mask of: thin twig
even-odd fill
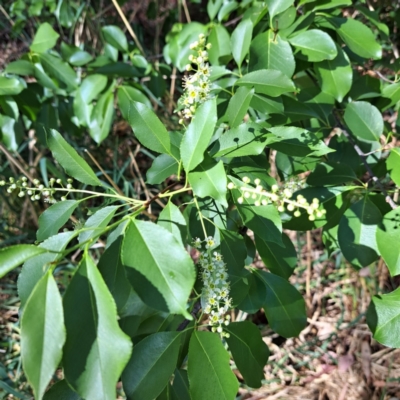
[[[312,259],[311,254],[312,250],[311,239],[311,232],[307,231],[306,235],[307,249],[307,262],[306,283],[306,297],[307,305],[309,309],[310,312],[311,310],[311,304],[312,306],[311,297],[311,293],[310,286],[312,271]]]
[[[169,94],[170,95],[168,108],[168,112],[171,114],[173,110],[173,98],[175,90],[176,76],[177,71],[176,67],[173,67],[171,78],[171,82]]]
[[[192,315],[194,319],[196,318],[197,314],[200,310],[201,308],[201,304],[200,300],[198,300],[193,307],[193,308],[190,314]],[[177,331],[183,331],[191,321],[187,319],[186,319],[178,326]]]
[[[144,49],[142,47],[136,35],[128,21],[125,16],[117,1],[118,0],[112,0],[113,3],[119,14],[127,29],[134,41],[136,45],[142,54],[145,55]]]
[[[8,151],[1,143],[0,145],[0,151],[1,151],[6,155],[9,162],[10,162],[20,170],[22,174],[28,178],[32,183],[34,179],[29,173],[29,172],[24,169],[20,164]]]
[[[365,153],[361,149],[346,129],[342,123],[339,116],[334,112],[333,114],[338,126],[341,130],[343,134],[348,140],[355,150],[358,155],[361,159],[363,163],[373,182],[378,186],[382,193],[385,197],[386,202],[390,205],[392,209],[396,209],[397,207],[392,198],[388,194],[386,190],[381,182],[374,173],[371,168],[366,159],[367,157]]]
[[[186,0],[182,0],[182,4],[184,9],[186,19],[188,23],[191,23],[191,19],[188,8],[186,2]]]

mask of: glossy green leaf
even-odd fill
[[[38,53],[43,53],[52,48],[56,44],[59,34],[56,32],[54,30],[49,23],[45,22],[45,23],[41,24],[38,29],[35,35],[32,43],[30,47],[30,51]]]
[[[213,46],[208,51],[209,59],[212,65],[226,65],[231,58],[231,42],[229,34],[226,28],[222,25],[213,25],[208,37],[208,41]]]
[[[118,87],[118,103],[123,116],[127,121],[129,118],[130,108],[130,104],[135,101],[140,102],[144,104],[149,108],[151,108],[151,103],[147,96],[141,91],[133,87],[124,85]]]
[[[173,158],[167,154],[162,154],[155,158],[150,168],[147,170],[146,175],[147,179],[147,183],[152,184],[159,184],[165,181],[169,177],[174,174],[177,174],[178,168],[178,162]]]
[[[307,184],[314,186],[320,186],[339,185],[344,183],[353,181],[357,179],[353,169],[349,165],[330,162],[320,162],[307,178]]]
[[[33,388],[36,399],[41,399],[61,360],[62,356],[62,349],[66,338],[61,297],[58,288],[51,271],[48,271],[38,283],[30,296],[23,313],[21,323],[21,339],[22,359],[24,370],[29,382]]]
[[[77,87],[77,76],[74,70],[66,63],[60,58],[46,53],[41,53],[39,56],[40,61],[44,69],[49,75],[53,77],[59,81],[63,82],[69,90],[71,90]]]
[[[358,101],[356,102],[352,102],[347,105],[344,117],[345,122],[353,134],[362,139],[373,141],[379,141],[380,137],[383,132],[384,125],[382,115],[376,107],[365,101]]]
[[[152,400],[158,396],[168,383],[176,367],[180,345],[180,332],[158,332],[147,337],[138,343],[133,350],[131,358],[122,375],[122,379],[124,390],[127,396],[128,400],[138,399],[145,400]]]
[[[220,249],[223,259],[226,264],[227,268],[229,274],[238,274],[243,271],[245,265],[245,261],[247,254],[245,243],[242,236],[237,233],[228,230],[220,229],[220,233],[221,239]]]
[[[390,150],[390,154],[386,162],[387,168],[390,174],[390,176],[393,181],[396,185],[400,187],[400,149],[395,147]]]
[[[67,332],[67,339],[64,347],[63,362],[65,379],[80,396],[86,400],[112,399],[116,397],[116,384],[130,357],[132,346],[130,339],[122,331],[118,325],[116,308],[115,303],[95,264],[89,256],[85,254],[66,291],[63,302],[64,306],[65,324]]]
[[[87,104],[91,103],[95,99],[97,98],[99,94],[103,91],[107,84],[108,79],[104,75],[96,74],[87,76],[83,81],[79,89],[79,91],[83,101]]]
[[[384,215],[382,223],[378,228],[376,232],[376,238],[378,250],[385,262],[390,272],[391,276],[395,276],[400,274],[400,245],[399,247],[400,239],[400,210],[395,209]]]
[[[292,275],[297,264],[297,255],[295,247],[289,237],[284,233],[282,233],[282,242],[283,246],[274,242],[263,240],[257,235],[255,235],[256,247],[262,260],[268,269],[274,274],[287,279]]]
[[[264,131],[260,131],[258,125],[254,123],[243,123],[237,127],[229,130],[222,134],[218,140],[217,140],[212,148],[211,153],[213,157],[240,157],[260,154],[264,150],[267,139]]]
[[[256,278],[262,281],[266,288],[266,298],[263,307],[271,329],[280,335],[287,338],[297,336],[305,328],[307,320],[305,306],[305,302],[303,298],[296,288],[290,284],[287,280],[279,276],[260,270],[255,270]]]
[[[157,223],[166,229],[173,234],[176,239],[183,245],[186,243],[187,231],[187,226],[186,221],[178,207],[169,201],[165,208],[161,212],[158,219]]]
[[[377,260],[379,256],[376,241],[376,233],[378,226],[382,221],[382,217],[379,210],[367,196],[351,206],[344,214],[341,219],[339,224],[338,237],[340,248],[344,256],[350,263],[359,268],[364,267]]]
[[[23,91],[26,87],[26,84],[18,78],[17,78],[0,77],[0,96],[16,95]]]
[[[243,19],[236,27],[232,33],[231,38],[231,44],[232,54],[236,64],[240,67],[243,61],[249,50],[250,45],[252,36],[253,29],[253,25],[251,19]]]
[[[30,62],[26,60],[18,60],[8,63],[4,70],[5,73],[25,76],[34,75],[34,71],[33,64]]]
[[[9,272],[29,259],[37,255],[45,252],[46,250],[42,248],[32,245],[24,244],[16,245],[0,249],[0,278],[7,274]]]
[[[348,94],[352,85],[353,73],[348,56],[341,48],[337,46],[337,56],[332,60],[325,60],[314,65],[322,91],[334,97],[337,101],[342,102],[343,98]]]
[[[127,52],[128,50],[128,45],[126,37],[124,33],[118,26],[109,25],[101,27],[101,31],[102,33],[105,41],[117,49],[123,52]]]
[[[225,329],[230,335],[230,337],[226,339],[236,365],[248,386],[255,388],[261,387],[264,376],[264,368],[267,362],[269,355],[269,349],[262,339],[261,332],[254,324],[248,321],[230,323]]]
[[[56,234],[59,230],[68,220],[76,208],[79,204],[79,201],[73,200],[65,200],[54,204],[47,209],[40,215],[39,220],[39,228],[37,232],[37,240],[42,241]]]
[[[260,93],[268,95],[273,97],[277,97],[284,93],[293,92],[296,90],[294,84],[283,72],[275,70],[269,69],[263,69],[252,72],[245,75],[236,82],[237,86],[241,86],[254,87],[256,93]]]
[[[266,297],[266,288],[262,281],[256,278],[253,273],[244,274],[243,281],[247,287],[246,292],[241,301],[237,306],[237,308],[243,311],[251,314],[256,313],[262,308],[265,303]],[[231,290],[233,298],[234,292],[234,285]]]
[[[291,78],[295,70],[295,61],[290,44],[285,40],[280,37],[280,35],[272,30],[269,30],[260,34],[252,41],[250,48],[250,52],[249,71],[254,71],[264,69],[269,69],[281,71],[288,77]]]
[[[400,325],[400,288],[398,288],[392,292],[387,294],[375,295],[372,300],[367,311],[367,322],[369,327],[373,334],[373,338],[380,343],[386,346],[394,348],[400,348],[400,337],[397,333]]]
[[[241,124],[245,115],[247,114],[249,105],[255,90],[244,86],[243,87],[239,87],[235,94],[232,97],[229,102],[226,114],[230,128],[234,128]]]
[[[204,161],[188,174],[188,179],[195,195],[199,197],[206,197],[208,196],[218,201],[225,206],[227,206],[226,196],[227,190],[227,178],[223,162],[221,160],[217,163],[211,158],[207,157]]]
[[[283,103],[281,98],[277,97],[273,98],[258,94],[255,94],[252,98],[250,106],[256,110],[267,115],[272,114],[283,114],[284,108]]]
[[[187,371],[182,369],[177,369],[174,374],[174,379],[172,387],[173,396],[173,400],[191,400],[189,390],[189,384]]]
[[[96,186],[101,184],[101,183],[93,171],[86,162],[81,158],[73,147],[69,145],[61,135],[55,129],[50,129],[47,133],[47,143],[54,157],[65,170],[68,175],[85,184]]]
[[[90,136],[94,139],[96,143],[100,143],[109,135],[114,117],[114,95],[111,90],[107,91],[107,92],[100,96],[93,110],[93,112],[89,127],[89,132]]]
[[[136,270],[146,277],[163,296],[171,313],[183,314],[187,318],[192,319],[186,308],[188,298],[195,280],[195,272],[192,260],[184,249],[170,232],[164,228],[151,222],[134,220],[127,226],[122,249],[122,258],[123,264]]]
[[[339,35],[349,48],[356,54],[362,57],[369,58],[378,59],[382,57],[382,50],[381,45],[377,42],[373,33],[367,25],[359,21],[352,18],[329,18],[329,21],[333,26]]]
[[[80,243],[85,243],[91,239],[99,237],[102,233],[105,227],[106,227],[113,217],[119,206],[107,206],[102,208],[101,208],[88,218],[85,223],[79,235],[78,239]]]
[[[229,365],[229,355],[220,340],[219,336],[213,333],[204,331],[195,331],[192,335],[189,346],[188,365],[189,390],[192,400],[216,399],[223,400],[231,400],[235,398],[238,388],[238,382]]]
[[[43,398],[43,400],[82,400],[82,398],[74,391],[72,389],[68,384],[64,378],[63,380],[59,381],[53,385],[51,387],[45,394]]]
[[[294,0],[266,0],[267,8],[268,6],[268,10],[270,17],[270,21],[276,15],[284,11],[291,6],[294,2]]]
[[[184,168],[188,172],[189,172],[199,165],[204,160],[204,152],[207,148],[212,137],[217,119],[216,100],[213,98],[200,105],[200,106],[196,112],[196,116],[189,125],[183,137],[180,147],[181,156]]]
[[[129,105],[129,109],[128,113],[129,117],[129,122],[133,130],[135,135],[142,144],[151,150],[160,153],[166,153],[170,154],[171,150],[170,138],[165,127],[153,111],[144,104],[137,101],[132,101]]]
[[[317,62],[325,60],[333,60],[337,55],[337,49],[335,43],[330,36],[326,33],[320,30],[316,29],[310,29],[289,38],[289,42],[303,55],[311,62]]]
[[[91,56],[88,52],[79,50],[81,51],[76,52],[69,57],[67,61],[72,65],[75,66],[82,66],[87,64],[91,61],[93,60],[93,56]]]

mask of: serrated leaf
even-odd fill
[[[353,169],[349,165],[330,162],[320,162],[316,167],[310,174],[307,179],[307,184],[314,186],[320,186],[339,185],[344,183],[353,181],[357,179]]]
[[[152,400],[157,397],[168,383],[176,367],[180,346],[180,332],[157,332],[147,337],[138,343],[133,350],[131,358],[122,375],[122,379],[124,390],[127,396],[128,400],[138,399],[145,400]]]
[[[380,137],[383,132],[384,125],[382,115],[376,107],[365,101],[358,101],[356,102],[352,102],[347,105],[344,115],[344,119],[348,127],[349,127],[353,134],[362,139],[373,141],[379,141]]]
[[[253,29],[253,22],[249,19],[243,19],[236,27],[232,33],[231,38],[231,42],[232,54],[236,64],[240,67],[247,53],[248,53],[251,41]]]
[[[231,400],[235,398],[238,388],[238,382],[229,365],[229,355],[220,340],[218,335],[204,331],[195,331],[192,335],[189,346],[188,365],[189,389],[192,400],[216,399],[223,400]]]
[[[69,145],[61,135],[55,129],[50,129],[47,133],[47,143],[52,153],[55,158],[65,170],[68,175],[83,183],[94,186],[101,185],[101,183],[93,171],[86,162],[81,158],[73,147]]]
[[[248,111],[248,108],[251,100],[254,93],[254,89],[250,89],[244,86],[243,87],[239,87],[235,94],[233,95],[228,104],[226,114],[230,128],[236,128],[242,122],[244,117]]]
[[[24,244],[16,245],[0,249],[0,279],[9,272],[29,259],[39,254],[46,252],[46,250],[42,248],[32,245]]]
[[[118,26],[109,25],[101,27],[101,31],[104,37],[105,41],[117,49],[123,52],[127,52],[128,50],[128,45],[126,37],[124,33]]]
[[[390,154],[386,162],[387,168],[391,178],[396,185],[400,187],[400,149],[395,147],[390,150]]]
[[[166,153],[171,154],[171,149],[170,138],[165,127],[153,111],[144,104],[137,101],[132,101],[129,105],[129,122],[133,130],[135,135],[142,144],[151,150],[160,153]]]
[[[51,271],[48,271],[38,283],[32,293],[25,307],[21,322],[21,351],[24,370],[29,382],[32,386],[35,394],[35,399],[41,399],[61,360],[62,356],[62,348],[66,338],[61,297],[58,288]]]
[[[187,128],[182,140],[180,147],[181,156],[184,168],[185,168],[186,172],[189,172],[199,165],[204,160],[204,152],[207,148],[212,137],[217,119],[216,100],[213,98],[200,105],[196,112],[196,115]]]
[[[248,73],[235,82],[239,86],[243,86],[254,87],[256,93],[260,93],[268,95],[272,97],[277,97],[284,93],[291,92],[295,91],[295,87],[293,81],[288,78],[283,72],[271,69],[263,69]]]
[[[173,234],[176,239],[183,245],[186,243],[187,231],[186,221],[178,207],[169,201],[165,208],[161,212],[157,221],[158,225],[163,227]]]
[[[79,201],[75,200],[67,200],[55,203],[47,209],[40,215],[39,220],[39,228],[37,232],[37,240],[42,241],[56,234],[59,230],[68,220],[76,208],[79,204]]]
[[[174,174],[177,174],[178,168],[178,162],[173,158],[167,154],[161,154],[155,158],[150,168],[147,170],[146,175],[147,179],[147,183],[152,184],[159,184],[165,181],[169,177]]]
[[[50,49],[56,44],[59,34],[56,32],[54,30],[49,23],[45,22],[46,23],[41,24],[38,29],[35,35],[32,43],[29,49],[33,52],[41,53],[45,52]]]
[[[365,267],[378,259],[376,239],[376,233],[378,226],[382,221],[382,217],[379,210],[367,196],[351,206],[344,214],[341,219],[339,224],[338,237],[340,248],[344,256],[350,263],[359,268]]]
[[[280,37],[279,33],[269,30],[260,34],[251,42],[250,51],[249,71],[254,71],[262,69],[267,69],[277,70],[283,72],[289,79],[294,73],[296,64],[290,44],[285,40]]]
[[[64,306],[65,324],[67,332],[67,338],[64,349],[63,360],[64,373],[67,381],[80,396],[86,400],[112,399],[116,397],[116,384],[130,357],[132,345],[128,336],[124,334],[118,325],[116,307],[113,299],[97,268],[90,257],[85,254],[66,291],[63,302]]]
[[[269,349],[262,339],[260,330],[255,325],[249,321],[243,321],[230,323],[225,329],[230,335],[230,337],[226,339],[236,365],[245,380],[246,384],[251,387],[256,388],[261,387],[264,376],[264,368],[269,357]]]
[[[266,288],[266,298],[263,307],[271,329],[280,335],[287,338],[297,336],[305,328],[307,320],[305,306],[305,302],[303,298],[296,288],[290,284],[287,280],[279,276],[260,270],[254,270],[256,278],[261,280],[264,284]]]
[[[392,293],[377,295],[373,297],[371,302],[367,311],[367,322],[369,327],[373,334],[373,338],[383,345],[394,348],[400,348],[400,336],[397,334],[400,323],[400,288],[395,289]]]
[[[400,274],[400,249],[399,245],[400,241],[400,210],[395,209],[384,215],[381,225],[378,226],[376,233],[377,246],[380,254],[384,260],[390,272],[391,276],[395,276]]]
[[[146,277],[163,296],[171,313],[181,314],[190,319],[192,318],[186,309],[188,298],[195,280],[195,272],[193,262],[189,256],[172,234],[164,228],[153,223],[144,221],[132,220],[126,229],[122,250],[122,261],[125,266],[133,268]]]

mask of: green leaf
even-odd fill
[[[272,97],[277,97],[284,93],[291,92],[295,92],[295,87],[293,81],[288,78],[283,72],[275,70],[269,69],[263,69],[257,71],[251,72],[245,75],[235,83],[239,86],[243,86],[254,87],[256,93],[260,93],[268,95]]]
[[[266,294],[265,303],[263,306],[270,328],[280,335],[287,338],[297,336],[305,328],[307,320],[306,316],[305,303],[303,298],[296,288],[290,284],[287,280],[279,276],[260,270],[255,270],[254,272],[257,278],[263,282],[266,288]]]
[[[187,226],[186,221],[178,207],[174,205],[170,200],[165,208],[161,212],[158,219],[157,224],[163,227],[173,234],[173,235],[182,246],[186,243],[187,233]]]
[[[151,108],[151,103],[147,96],[141,91],[133,87],[124,85],[118,87],[118,103],[121,110],[122,116],[123,114],[124,119],[128,120],[130,111],[130,104],[135,101],[145,104],[149,108]]]
[[[256,110],[267,115],[272,114],[283,114],[284,108],[282,101],[280,97],[274,98],[268,97],[263,95],[255,94],[252,98],[250,106]]]
[[[226,230],[221,229],[219,230],[221,238],[220,250],[227,268],[229,274],[239,274],[243,271],[247,254],[245,243],[242,236],[234,232]]]
[[[127,52],[128,50],[128,45],[126,37],[124,33],[118,26],[108,25],[109,26],[104,26],[100,29],[103,35],[105,41],[114,47],[122,52]]]
[[[26,84],[18,78],[17,78],[0,77],[0,96],[16,95],[23,91],[26,87]]]
[[[245,380],[246,384],[251,387],[256,388],[261,387],[264,376],[264,368],[267,362],[269,355],[269,349],[262,339],[261,332],[254,324],[248,321],[230,323],[225,329],[230,335],[230,337],[226,339],[236,365]]]
[[[236,64],[240,67],[247,53],[248,53],[251,41],[253,29],[253,25],[251,19],[243,19],[236,27],[232,33],[231,38],[231,44],[232,54]]]
[[[196,115],[187,128],[182,140],[180,147],[181,156],[184,168],[185,168],[186,172],[189,172],[199,165],[204,160],[204,152],[207,148],[212,137],[217,119],[216,100],[213,98],[200,105],[196,112]]]
[[[55,129],[50,129],[47,133],[47,143],[54,157],[65,170],[68,175],[83,183],[94,186],[101,185],[101,183],[93,171],[86,162],[81,158],[73,147],[69,145],[61,135]]]
[[[255,237],[256,247],[262,260],[268,269],[274,274],[287,279],[292,275],[297,264],[297,255],[295,247],[289,237],[284,233],[282,233],[282,240],[283,246],[273,242],[264,240],[257,235]]]
[[[100,143],[109,135],[114,117],[114,95],[111,89],[107,92],[100,96],[93,110],[92,118],[90,122],[89,129],[90,136],[94,139],[96,143]]]
[[[394,348],[400,348],[400,337],[397,333],[400,322],[400,288],[398,288],[391,293],[373,296],[372,300],[367,311],[367,322],[369,327],[373,334],[373,338],[383,345]]]
[[[254,89],[250,89],[244,86],[243,87],[239,87],[235,94],[233,95],[228,104],[228,107],[226,113],[230,127],[234,128],[243,122],[243,117],[247,114],[249,105],[251,100],[254,93]]]
[[[357,179],[353,169],[349,166],[345,164],[341,164],[332,162],[322,162],[316,166],[316,167],[310,174],[307,179],[307,184],[314,186],[320,186],[339,185],[344,183],[353,181]]]
[[[334,59],[337,55],[337,49],[335,43],[330,36],[326,33],[320,30],[316,29],[311,29],[300,33],[295,36],[292,36],[288,39],[291,44],[297,48],[299,52],[306,57],[309,62],[317,62],[325,60],[330,60]]]
[[[45,252],[46,250],[36,246],[32,245],[24,244],[16,245],[0,249],[0,279],[9,272],[18,266],[22,264],[27,260],[37,255]]]
[[[260,131],[258,125],[254,123],[243,123],[237,127],[233,128],[222,134],[218,140],[215,143],[211,151],[213,157],[226,157],[230,158],[235,157],[240,157],[260,154],[264,150],[267,139],[264,131]]]
[[[133,220],[127,227],[122,248],[122,258],[123,264],[136,270],[146,277],[163,296],[171,313],[181,314],[190,319],[192,318],[186,309],[188,298],[195,280],[195,273],[193,261],[172,234],[164,228],[151,222]]]
[[[274,16],[284,11],[291,6],[294,2],[294,0],[266,0],[265,4],[266,3],[268,7],[268,11],[270,16],[270,20],[272,20]]]
[[[350,90],[353,78],[353,73],[348,56],[341,48],[337,46],[337,56],[332,60],[325,60],[314,65],[322,91],[334,97],[337,101],[342,102],[343,99]]]
[[[152,400],[158,396],[168,383],[176,367],[180,346],[181,337],[179,332],[158,332],[147,337],[138,343],[133,350],[131,358],[123,373],[122,377],[123,387],[128,399]]]
[[[10,74],[14,74],[24,76],[30,76],[34,75],[34,70],[33,65],[30,61],[24,60],[19,60],[8,63],[4,70],[5,73]]]
[[[390,154],[386,162],[387,168],[391,178],[396,185],[400,187],[400,149],[398,148],[393,148],[390,150]]]
[[[112,399],[116,397],[116,384],[130,357],[132,346],[130,339],[122,331],[118,325],[116,308],[115,303],[95,264],[89,256],[85,254],[66,291],[63,302],[64,306],[65,324],[67,332],[67,338],[64,348],[63,363],[65,378],[75,391],[86,400]]]
[[[250,52],[249,71],[254,71],[263,69],[267,69],[277,70],[283,72],[289,79],[294,73],[296,64],[290,44],[286,40],[281,39],[280,35],[272,30],[269,30],[260,34],[252,41],[250,48]]]
[[[130,102],[128,116],[129,114],[129,122],[133,130],[135,135],[142,144],[151,150],[160,153],[166,153],[171,154],[171,149],[170,138],[165,127],[153,111],[144,104],[138,101]]]
[[[76,208],[79,204],[79,201],[73,200],[65,200],[54,204],[47,209],[40,215],[39,220],[39,228],[37,232],[37,240],[42,241],[56,234],[59,230],[68,220]]]
[[[80,243],[84,243],[92,239],[99,237],[102,233],[105,227],[106,227],[113,217],[119,206],[107,206],[100,209],[88,218],[80,232],[78,239]]]
[[[347,105],[344,115],[344,119],[348,127],[349,127],[353,134],[362,139],[373,141],[379,141],[380,137],[383,132],[384,126],[382,115],[376,107],[367,102],[361,101],[354,101]]]
[[[36,399],[41,399],[61,360],[62,356],[62,348],[66,338],[61,297],[58,288],[51,271],[48,271],[38,283],[30,296],[23,313],[21,323],[21,339],[22,359],[24,370],[29,382],[33,388]]]
[[[173,158],[167,154],[161,154],[155,158],[151,166],[146,173],[147,183],[152,184],[159,184],[165,181],[169,177],[174,174],[177,174],[178,168],[178,162]]]
[[[333,26],[339,35],[349,48],[356,54],[365,58],[369,58],[378,59],[382,57],[382,50],[381,45],[377,42],[373,33],[365,24],[352,18],[329,18],[328,20]]]
[[[54,30],[49,23],[45,22],[45,23],[41,24],[38,29],[35,35],[32,43],[30,47],[30,51],[38,53],[43,53],[52,48],[56,44],[59,34],[56,32]]]
[[[231,58],[231,42],[229,34],[226,28],[222,25],[214,25],[212,28],[208,37],[208,41],[213,46],[208,51],[209,59],[212,65],[221,65],[225,66]]]
[[[364,267],[377,260],[379,256],[377,252],[376,235],[377,228],[383,219],[379,210],[367,196],[351,206],[344,214],[341,219],[339,224],[338,237],[340,248],[344,256],[350,263],[359,268]]]
[[[191,400],[189,390],[189,383],[188,378],[187,371],[182,369],[177,369],[174,374],[174,379],[172,387],[173,395],[173,399],[176,400]]]
[[[238,388],[238,382],[229,365],[229,355],[220,340],[219,336],[210,332],[202,331],[195,331],[192,335],[189,346],[188,365],[189,390],[192,400],[216,399],[221,400],[231,400],[235,398]]]
[[[204,161],[188,174],[188,179],[195,195],[199,197],[210,197],[218,201],[223,205],[227,207],[226,195],[227,191],[227,179],[225,169],[222,161],[216,162],[208,156]]]
[[[54,384],[45,394],[43,398],[43,400],[82,400],[80,396],[75,392],[74,392],[68,384],[65,379],[62,380]]]
[[[94,74],[88,76],[83,80],[79,90],[78,90],[81,96],[84,103],[88,104],[98,97],[99,94],[103,91],[107,84],[108,78],[103,75],[98,74]]]
[[[390,272],[391,276],[395,276],[400,274],[400,249],[399,245],[400,241],[400,214],[399,210],[395,209],[383,216],[382,224],[378,226],[376,233],[376,239],[379,252],[383,258]]]

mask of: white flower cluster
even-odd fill
[[[42,197],[44,201],[52,204],[58,202],[54,197],[55,192],[59,190],[53,186],[56,184],[60,185],[63,189],[63,191],[67,191],[73,189],[72,184],[73,180],[68,178],[67,183],[65,190],[63,187],[61,179],[57,179],[51,178],[49,181],[49,187],[45,187],[37,178],[32,181],[33,185],[29,185],[27,177],[23,177],[15,181],[15,178],[10,177],[8,183],[4,180],[0,180],[0,186],[8,186],[7,193],[11,194],[16,190],[18,190],[18,197],[25,197],[26,195],[30,197],[31,201],[35,201],[40,200]],[[65,202],[67,194],[59,199]]]
[[[204,102],[209,98],[210,88],[210,67],[208,62],[208,54],[207,50],[211,48],[211,44],[210,43],[206,45],[206,40],[204,34],[200,34],[199,39],[190,45],[190,49],[196,51],[195,55],[191,54],[189,57],[190,64],[187,64],[186,69],[188,71],[195,71],[195,74],[184,77],[184,92],[179,101],[179,104],[181,108],[181,114],[182,118],[179,121],[180,124],[184,124],[185,120],[189,120],[194,117],[196,110],[200,104]]]
[[[201,299],[202,306],[204,313],[209,315],[209,323],[213,332],[218,332],[223,337],[229,337],[229,334],[223,330],[223,326],[229,324],[230,319],[230,315],[225,315],[231,306],[231,298],[229,298],[230,287],[227,280],[228,276],[225,263],[223,262],[222,255],[214,250],[215,244],[214,238],[210,236],[202,241],[197,237],[192,244],[200,251],[199,262],[201,269],[201,276],[204,284]]]
[[[253,199],[255,206],[274,204],[280,213],[286,210],[293,213],[294,217],[299,217],[301,213],[300,209],[304,209],[307,212],[309,221],[313,221],[317,218],[319,218],[326,214],[326,210],[322,209],[318,198],[314,198],[310,204],[300,193],[296,198],[292,200],[293,190],[298,190],[300,184],[291,182],[281,188],[277,184],[271,186],[271,191],[265,190],[261,184],[260,178],[254,180],[255,187],[242,186],[238,189],[242,192],[242,196],[237,199],[238,203],[242,204],[245,199]],[[242,180],[245,184],[249,184],[252,181],[247,177],[243,177]],[[228,189],[234,189],[235,186],[232,182],[228,184]]]

